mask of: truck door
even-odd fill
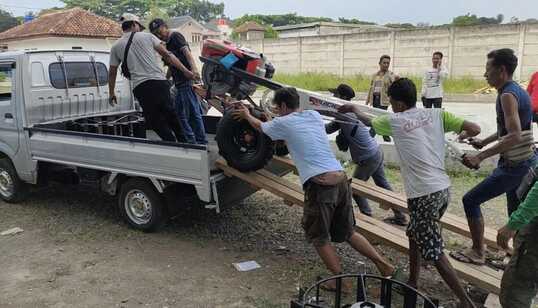
[[[17,78],[16,75],[15,62],[4,62],[0,61],[0,141],[6,145],[12,150],[14,155],[18,151],[19,143],[19,132],[17,125],[16,105],[17,99],[16,82]]]

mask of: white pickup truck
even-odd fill
[[[89,180],[98,183],[101,190],[118,197],[118,208],[121,215],[130,225],[138,229],[150,231],[160,226],[181,207],[192,206],[186,202],[194,200],[195,204],[219,211],[221,205],[240,200],[253,193],[254,189],[235,178],[227,177],[213,165],[219,154],[214,138],[219,117],[203,116],[210,143],[206,146],[165,142],[155,138],[147,138],[143,118],[131,94],[130,83],[123,79],[117,81],[116,94],[119,103],[113,107],[108,104],[108,53],[76,50],[59,51],[25,51],[0,53],[0,197],[7,202],[16,202],[24,199],[31,184],[45,185],[50,180],[72,183]],[[287,171],[270,164],[268,168],[279,175]]]

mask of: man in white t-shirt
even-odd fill
[[[448,72],[442,67],[443,52],[437,51],[433,53],[432,60],[433,67],[426,71],[423,78],[421,96],[423,104],[425,108],[442,108],[443,92],[443,83],[444,79],[448,76]]]
[[[420,257],[428,261],[432,261],[444,280],[454,292],[461,302],[460,308],[475,307],[461,285],[456,274],[443,250],[444,246],[439,222],[449,203],[450,180],[445,170],[445,153],[444,134],[449,131],[459,133],[459,139],[464,139],[478,135],[481,127],[473,123],[466,121],[440,109],[416,109],[416,88],[413,82],[405,77],[392,83],[388,90],[389,95],[394,114],[373,118],[361,112],[356,105],[350,104],[341,107],[339,112],[354,112],[358,118],[365,124],[372,127],[377,133],[393,137],[396,149],[400,158],[400,166],[405,188],[410,216],[410,222],[407,229],[409,240],[410,277],[408,283],[416,289],[420,272]]]
[[[247,120],[253,128],[266,134],[273,140],[284,140],[298,170],[299,176],[305,192],[304,208],[302,222],[307,241],[313,244],[324,263],[333,274],[342,274],[342,268],[338,257],[334,248],[330,242],[347,242],[357,251],[374,262],[382,276],[390,276],[394,274],[395,268],[382,257],[368,241],[354,229],[355,223],[350,185],[341,165],[336,159],[325,133],[325,124],[319,113],[313,110],[299,111],[299,96],[295,88],[283,88],[276,91],[273,100],[279,111],[279,116],[270,121],[263,122],[252,116],[247,108],[241,104],[237,104],[234,113],[235,118],[239,120]],[[343,291],[347,293],[353,288],[350,280],[343,281]],[[330,290],[335,290],[335,280],[330,280],[323,288]]]

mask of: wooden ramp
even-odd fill
[[[264,169],[253,172],[244,173],[228,166],[224,160],[218,160],[216,164],[226,175],[236,177],[257,188],[266,190],[283,199],[288,203],[304,206],[304,195],[301,187],[297,184],[286,180]],[[355,215],[359,232],[371,240],[377,241],[394,248],[402,252],[407,253],[408,247],[408,240],[404,231],[371,217],[356,213]],[[451,258],[449,258],[453,266],[460,277],[492,293],[499,294],[500,290],[500,280],[503,272],[494,270],[486,266],[479,266],[471,265],[459,262]]]
[[[381,207],[386,209],[391,208],[397,209],[407,213],[408,211],[406,197],[396,192],[390,191],[380,187],[373,185],[361,180],[353,179],[352,186],[353,193],[364,197],[372,201],[379,203]],[[441,219],[441,223],[444,228],[460,235],[470,238],[470,233],[466,219],[450,213],[445,213]],[[499,249],[496,242],[497,231],[486,227],[484,234],[485,244],[494,249]],[[295,166],[290,159],[282,157],[276,157],[273,159],[291,168],[295,169]]]

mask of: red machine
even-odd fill
[[[243,99],[251,95],[256,91],[257,85],[249,76],[267,80],[272,78],[275,70],[273,66],[267,62],[264,56],[249,49],[237,46],[230,41],[214,40],[205,40],[203,44],[202,53],[200,58],[203,63],[202,76],[204,83],[209,89],[213,95],[223,95],[227,93],[238,99]]]

